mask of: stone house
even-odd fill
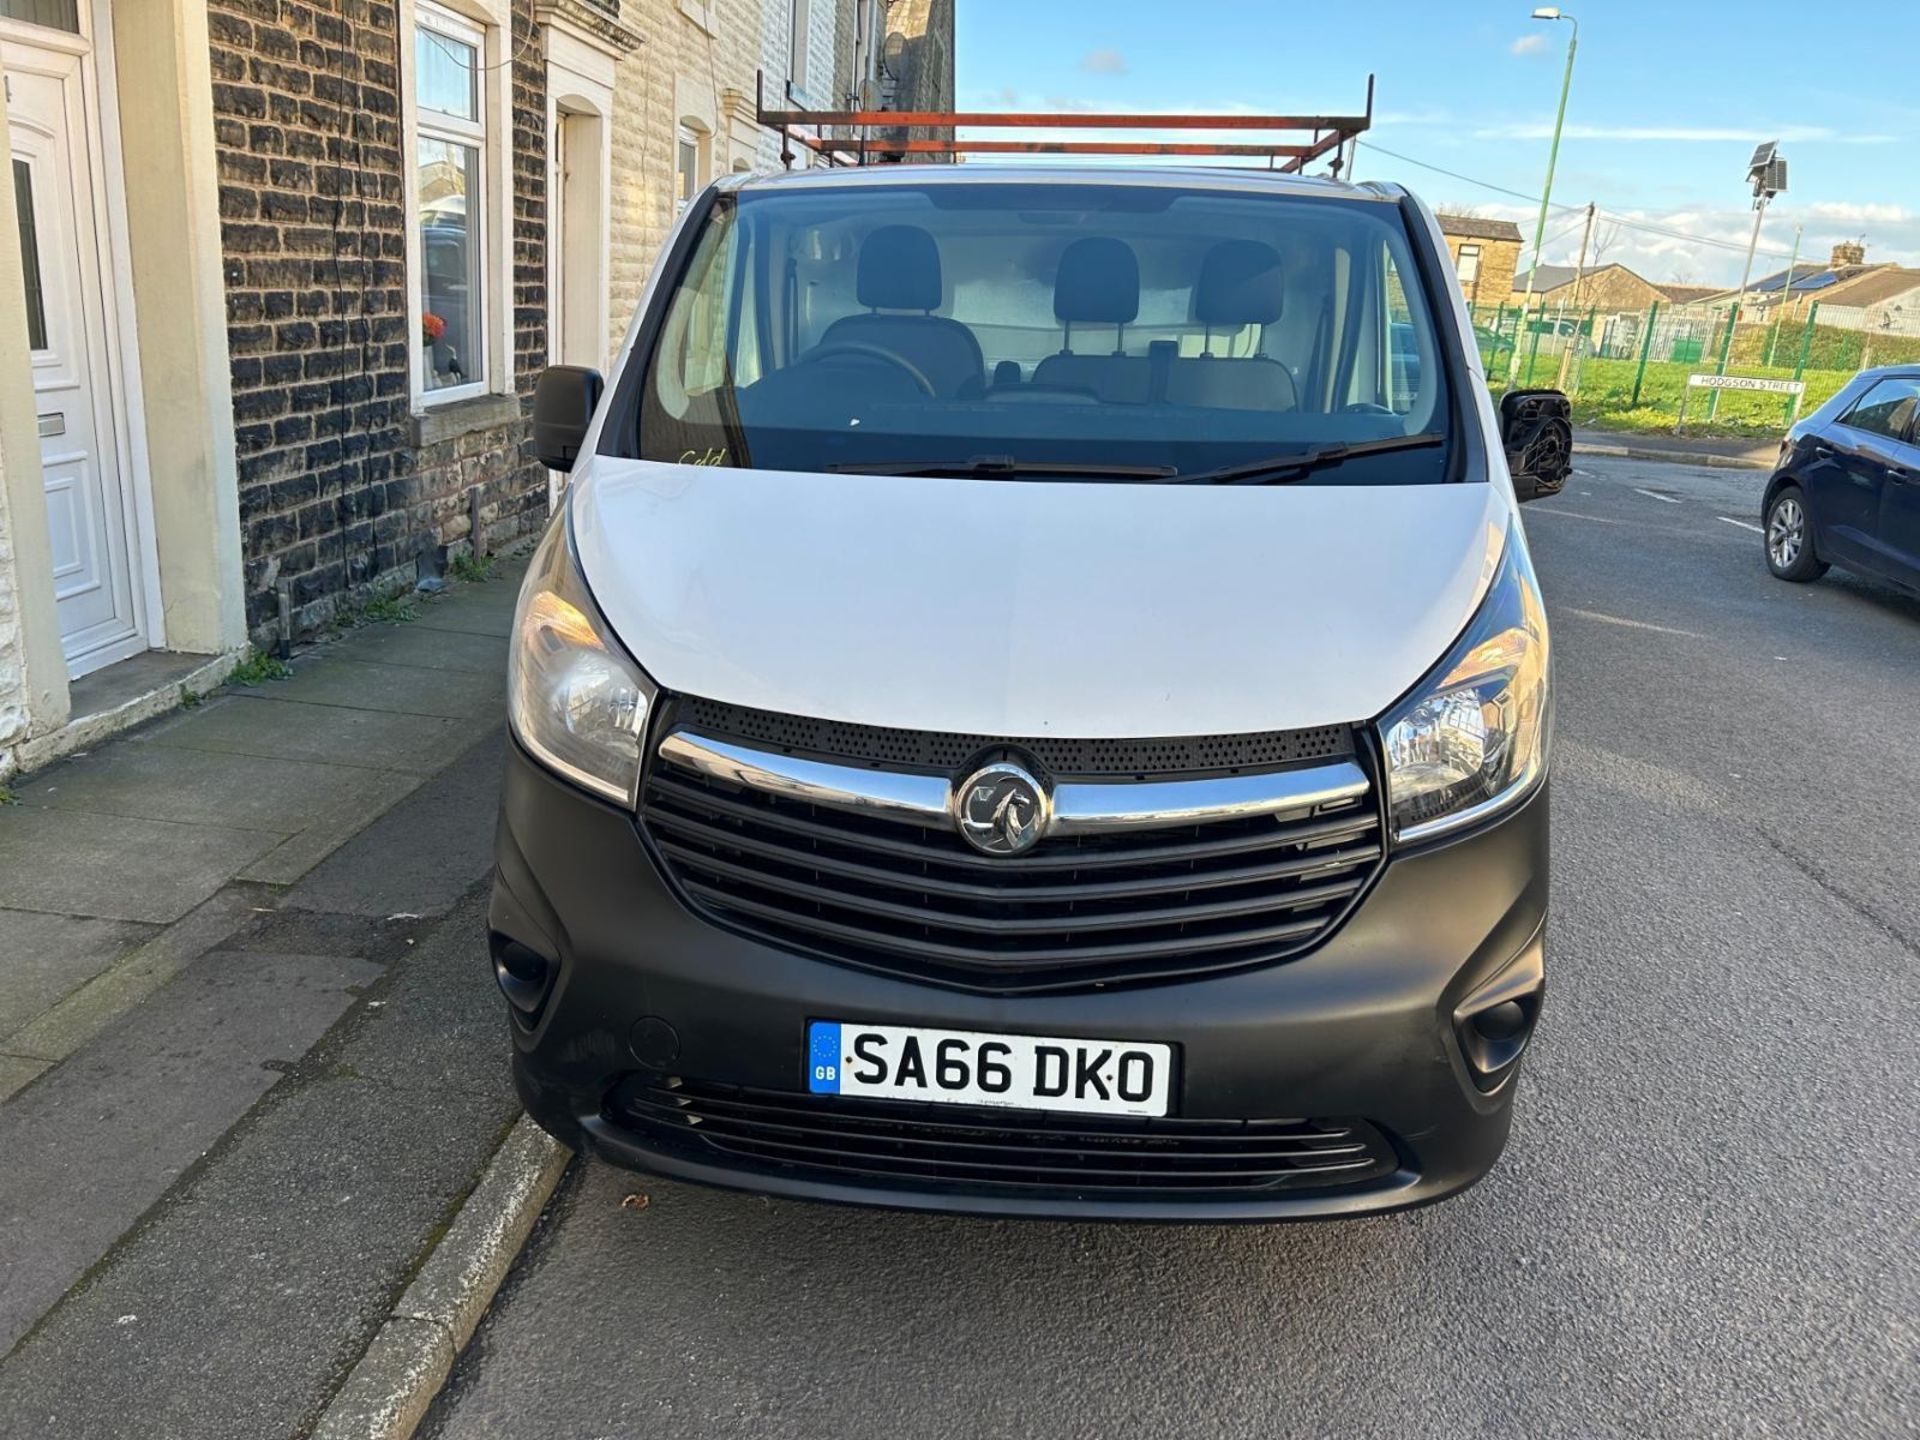
[[[1510,221],[1442,213],[1436,216],[1452,258],[1457,277],[1470,306],[1477,308],[1493,308],[1511,303],[1514,291],[1513,278],[1518,268],[1523,241],[1519,227]]]
[[[1587,267],[1583,275],[1576,267],[1540,265],[1534,275],[1533,292],[1536,304],[1553,311],[1559,309],[1613,313],[1646,310],[1652,303],[1670,304],[1670,298],[1662,287],[1656,286],[1625,265],[1613,263]],[[1524,270],[1514,277],[1514,289],[1524,294],[1528,275]]]
[[[620,62],[614,137],[614,190],[608,326],[611,345],[620,345],[659,253],[687,201],[720,174],[820,163],[803,145],[783,154],[779,137],[756,124],[756,102],[763,92],[767,108],[818,110],[853,108],[953,108],[953,0],[625,0],[647,43]]]
[[[0,278],[0,780],[216,684],[246,648],[305,637],[352,607],[430,578],[468,547],[500,548],[534,532],[549,514],[554,482],[529,451],[529,397],[549,360],[603,365],[623,336],[653,260],[687,194],[720,172],[778,165],[778,141],[754,124],[757,71],[817,109],[876,91],[890,55],[928,54],[922,31],[942,39],[950,106],[952,0],[0,0],[14,184],[0,187]]]

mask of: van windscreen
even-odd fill
[[[660,303],[636,384],[622,385],[604,448],[650,460],[742,468],[1024,478],[1431,483],[1447,476],[1454,407],[1430,305],[1398,206],[1380,199],[1161,184],[944,180],[924,183],[771,186],[718,196]]]

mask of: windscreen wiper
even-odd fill
[[[1423,432],[1415,434],[1352,442],[1335,442],[1294,454],[1277,455],[1214,469],[1176,475],[1176,483],[1213,484],[1253,484],[1282,483],[1300,478],[1313,471],[1337,465],[1351,458],[1408,450],[1438,447],[1446,442],[1444,433]]]
[[[837,464],[826,466],[828,473],[923,477],[1009,479],[1027,476],[1074,478],[1093,480],[1165,480],[1178,475],[1177,467],[1117,465],[1018,459],[1008,455],[981,455],[962,460],[915,461]]]

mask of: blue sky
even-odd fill
[[[1604,260],[1629,264],[1652,280],[1737,284],[1753,217],[1743,172],[1756,140],[1778,139],[1791,168],[1790,189],[1769,208],[1755,273],[1782,268],[1798,221],[1805,229],[1801,255],[1824,261],[1835,241],[1865,237],[1869,259],[1920,265],[1920,88],[1911,83],[1920,49],[1920,4],[1857,0],[1830,9],[1769,1],[1588,0],[1563,7],[1580,19],[1580,45],[1553,196],[1556,205],[1596,204],[1626,224],[1599,223]],[[1362,109],[1367,72],[1376,74],[1375,128],[1361,141],[1358,177],[1404,181],[1435,205],[1520,221],[1530,245],[1538,206],[1500,190],[1539,196],[1570,26],[1530,20],[1531,0],[1316,5],[1270,0],[957,0],[957,96],[960,108],[1347,113]],[[1579,213],[1550,215],[1546,262],[1571,263],[1580,245]],[[1635,227],[1681,231],[1694,240]]]

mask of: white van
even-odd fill
[[[965,164],[729,178],[688,207],[610,377],[557,366],[536,396],[536,448],[572,482],[524,582],[512,645],[508,760],[490,938],[525,1105],[553,1134],[615,1163],[697,1181],[838,1201],[975,1212],[1202,1220],[1363,1213],[1435,1200],[1471,1184],[1497,1159],[1543,994],[1551,708],[1548,631],[1515,502],[1560,488],[1569,438],[1563,397],[1522,391],[1495,413],[1439,228],[1405,190],[1236,171],[1004,168]]]

